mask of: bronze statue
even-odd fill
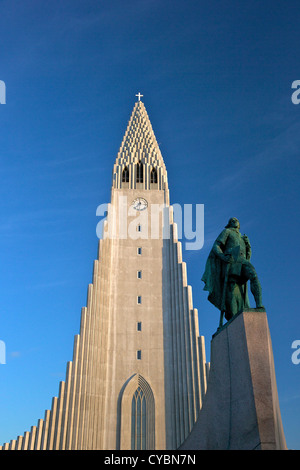
[[[208,300],[221,311],[219,328],[222,327],[224,315],[227,320],[230,320],[233,316],[250,307],[247,289],[247,281],[250,280],[250,288],[256,304],[256,308],[265,309],[262,305],[262,299],[261,286],[254,267],[250,262],[251,254],[251,248],[249,240],[246,235],[241,235],[239,231],[240,227],[238,219],[234,217],[229,220],[225,228],[215,241],[206,263],[205,271],[202,278],[205,284],[204,289],[209,291]]]

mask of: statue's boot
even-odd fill
[[[261,285],[257,276],[254,276],[253,279],[250,280],[250,287],[252,294],[253,294],[256,305],[256,308],[264,308],[262,304],[262,292]]]

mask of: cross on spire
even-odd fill
[[[144,96],[139,92],[139,93],[134,96],[137,96],[138,97],[138,101],[140,101],[140,98]]]

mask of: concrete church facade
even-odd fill
[[[182,259],[181,244],[177,237],[177,230],[169,200],[169,192],[166,168],[147,113],[139,93],[113,168],[113,180],[107,218],[103,225],[103,236],[99,241],[98,258],[94,262],[92,283],[88,286],[87,305],[82,309],[80,331],[74,341],[73,359],[67,364],[66,379],[60,383],[58,396],[53,398],[51,409],[46,410],[44,418],[23,435],[3,445],[2,449],[62,450],[75,449],[178,449],[191,432],[198,418],[207,384],[204,338],[199,333],[197,310],[193,307],[192,292],[187,282],[186,266]]]

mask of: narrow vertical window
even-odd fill
[[[140,232],[141,232],[141,224],[138,224],[137,227],[137,231]]]
[[[143,297],[139,296],[137,298],[137,303],[140,304],[142,303],[142,298]]]
[[[140,360],[141,360],[141,356],[142,354],[141,350],[137,350],[137,359]]]
[[[143,165],[141,161],[139,161],[138,165],[137,163],[136,174],[136,182],[139,183],[143,183]]]
[[[146,449],[146,418],[147,414],[146,399],[143,390],[139,387],[138,387],[132,398],[132,413],[131,436],[131,448],[134,450],[142,450]]]
[[[137,322],[137,331],[142,331],[142,322]]]
[[[155,403],[153,393],[148,383],[140,376],[137,387],[132,396],[131,405],[131,450],[146,450],[155,449]]]
[[[140,279],[142,278],[142,271],[140,270],[138,271],[137,272],[137,278]]]
[[[122,182],[129,182],[129,171],[128,167],[126,167],[123,169],[122,176]]]
[[[140,255],[142,254],[142,249],[143,248],[139,247],[137,249],[137,254]]]
[[[150,175],[150,183],[157,183],[157,170],[154,168],[153,168]]]

